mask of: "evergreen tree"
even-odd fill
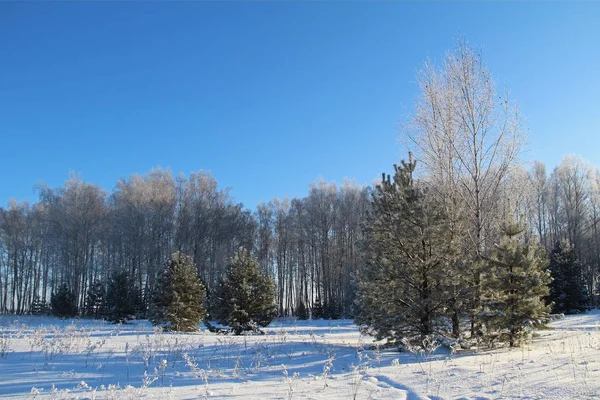
[[[324,318],[332,320],[341,318],[342,314],[342,309],[341,304],[338,303],[334,301],[329,301],[324,304],[323,309]]]
[[[558,313],[574,314],[584,312],[590,301],[590,297],[585,285],[582,272],[583,268],[581,263],[577,258],[574,250],[566,241],[556,243],[552,251],[549,268],[553,280],[550,286],[550,292],[547,300],[552,304],[552,312]]]
[[[106,295],[105,310],[107,319],[112,322],[117,323],[123,323],[135,318],[136,308],[136,292],[134,284],[126,272],[121,272],[113,275],[109,283]]]
[[[53,315],[63,318],[67,318],[76,316],[77,312],[76,297],[66,284],[62,284],[59,288],[57,292],[52,295],[51,300],[51,306]]]
[[[152,298],[152,303],[150,311],[150,320],[155,325],[162,325],[167,329],[171,330],[188,332],[197,330],[198,325],[206,315],[206,310],[203,303],[206,293],[205,288],[197,274],[197,270],[189,257],[184,255],[180,252],[175,252],[166,263],[165,267],[158,279],[156,290]]]
[[[314,303],[312,309],[312,318],[315,319],[319,319],[324,318],[324,308],[322,303],[320,299],[317,299]]]
[[[136,286],[133,290],[133,299],[134,307],[136,318],[140,318],[143,319],[147,318],[147,309],[146,302],[144,299],[144,294],[142,289]]]
[[[397,342],[402,339],[417,336],[421,338],[434,333],[445,333],[443,319],[449,299],[448,285],[452,284],[451,266],[456,252],[453,234],[443,209],[421,184],[412,179],[416,164],[409,153],[409,162],[402,161],[401,167],[396,165],[393,180],[384,174],[381,184],[377,185],[372,196],[371,208],[365,223],[365,268],[360,277],[355,320],[363,332],[375,335],[379,339],[387,338],[390,342]]]
[[[106,304],[106,293],[105,286],[101,282],[97,281],[90,286],[87,292],[86,301],[86,315],[90,317],[96,318],[100,318],[106,316],[106,312],[105,308]]]
[[[299,320],[307,320],[309,319],[309,315],[308,310],[305,304],[302,300],[300,300],[297,307],[296,311],[296,315]]]
[[[485,327],[484,337],[492,344],[496,340],[508,342],[511,347],[518,345],[526,338],[532,328],[542,325],[548,316],[549,308],[545,303],[544,298],[549,292],[548,285],[551,280],[550,275],[546,269],[547,263],[541,247],[530,240],[519,240],[519,236],[522,232],[522,228],[515,224],[509,224],[503,228],[504,236],[493,255],[488,261],[488,265],[482,277],[482,284],[481,308],[479,316]]]
[[[275,286],[273,280],[260,271],[258,261],[244,249],[240,249],[233,258],[224,278],[220,283],[215,296],[215,313],[213,317],[221,324],[230,326],[235,334],[240,334],[245,331],[257,331],[259,326],[264,327],[268,325],[276,315],[275,294]]]

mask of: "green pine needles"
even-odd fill
[[[103,310],[107,319],[114,323],[125,323],[130,320],[135,319],[138,292],[133,281],[126,272],[120,272],[114,274],[109,282],[106,294],[106,301]]]
[[[523,229],[513,223],[505,226],[503,230],[504,237],[496,248],[494,253],[487,261],[487,265],[482,276],[482,285],[481,308],[479,316],[485,327],[484,337],[492,345],[496,340],[508,343],[511,347],[518,346],[531,332],[532,328],[542,326],[547,320],[549,308],[543,300],[549,293],[548,286],[551,280],[543,250],[540,246],[525,238],[520,238]]]
[[[228,267],[225,278],[220,282],[214,297],[212,306],[214,317],[220,324],[230,326],[232,331],[237,335],[247,331],[259,331],[259,327],[266,327],[276,315],[275,292],[275,286],[272,279],[260,271],[257,259],[251,256],[247,250],[241,248],[233,258],[231,263]]]
[[[575,249],[566,241],[558,241],[551,252],[549,269],[553,280],[550,286],[550,291],[548,296],[548,300],[552,305],[552,310],[554,313],[575,314],[584,312],[590,302],[590,296],[586,288],[585,281],[582,272],[585,268],[577,257]]]
[[[68,318],[76,316],[78,312],[76,298],[73,292],[67,284],[62,284],[55,293],[51,296],[51,304],[52,314],[61,318]]]
[[[166,263],[165,267],[158,279],[157,286],[152,299],[152,306],[150,312],[150,321],[155,325],[161,325],[168,330],[189,332],[197,330],[199,324],[207,314],[203,303],[206,295],[206,290],[199,277],[196,268],[189,257],[184,255],[180,252],[176,252]]]
[[[442,331],[445,325],[442,319],[453,293],[449,288],[453,282],[450,266],[457,251],[449,219],[440,204],[430,195],[425,186],[412,179],[416,164],[411,155],[408,162],[403,161],[401,166],[394,165],[395,173],[392,180],[384,174],[382,183],[376,187],[372,197],[371,209],[365,224],[365,268],[360,278],[355,320],[363,332],[375,335],[379,339],[385,338],[396,344],[405,338],[422,338]]]
[[[364,227],[365,266],[360,275],[355,320],[363,332],[396,344],[411,342],[418,345],[430,336],[446,336],[461,337],[461,323],[466,326],[468,316],[473,315],[477,318],[477,330],[470,339],[483,338],[490,345],[500,342],[513,346],[519,345],[529,334],[533,328],[546,322],[549,309],[545,302],[551,280],[543,250],[530,238],[522,238],[521,230],[516,224],[508,224],[503,228],[504,238],[486,254],[473,259],[469,254],[464,227],[469,224],[461,214],[451,212],[448,202],[432,193],[427,183],[413,179],[416,163],[409,153],[409,160],[396,167],[393,179],[384,175],[382,181],[374,190],[370,208]],[[481,272],[476,284],[469,277],[469,272],[475,269]],[[476,309],[469,307],[474,297],[478,299]]]

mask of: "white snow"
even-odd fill
[[[263,336],[221,336],[203,330],[194,334],[163,333],[154,329],[147,321],[137,321],[131,324],[117,325],[91,320],[61,320],[52,318],[0,316],[0,398],[85,398],[134,399],[138,398],[183,399],[212,398],[243,399],[482,399],[510,398],[533,399],[582,399],[600,396],[600,310],[577,316],[568,316],[551,324],[552,329],[536,332],[539,336],[521,348],[468,351],[456,354],[440,348],[431,354],[400,353],[390,349],[371,348],[373,339],[360,335],[352,321],[274,321]]]

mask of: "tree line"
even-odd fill
[[[73,176],[60,188],[39,187],[40,199],[34,204],[10,202],[7,208],[0,208],[0,310],[4,313],[30,313],[36,300],[49,302],[51,294],[66,283],[76,296],[78,309],[84,314],[87,293],[95,285],[106,285],[115,272],[126,272],[146,306],[165,259],[176,249],[190,255],[208,289],[213,288],[222,276],[230,260],[239,247],[250,249],[257,257],[262,270],[274,278],[277,288],[277,302],[279,315],[294,314],[298,307],[312,309],[320,316],[349,316],[353,308],[358,277],[364,262],[363,225],[373,189],[346,182],[341,187],[321,181],[311,184],[307,197],[272,201],[259,205],[253,213],[233,200],[227,190],[219,189],[215,180],[207,173],[192,174],[189,179],[175,178],[167,170],[154,170],[144,176],[135,176],[119,181],[111,196],[97,186]],[[495,208],[491,220],[502,221],[509,207],[516,209],[513,214],[550,254],[557,243],[568,241],[577,259],[586,291],[595,296],[598,286],[600,259],[600,171],[577,157],[568,156],[548,175],[543,164],[535,162],[530,169],[518,164],[500,185],[504,206]]]
[[[68,286],[80,315],[90,315],[89,302],[91,293],[106,289],[115,274],[124,274],[139,297],[139,314],[145,314],[165,260],[176,250],[190,256],[199,276],[209,292],[217,287],[235,253],[242,247],[257,256],[261,269],[275,280],[277,287],[277,302],[279,315],[292,315],[299,303],[323,313],[327,310],[336,316],[349,315],[352,306],[354,289],[352,279],[359,266],[360,223],[367,203],[368,189],[347,181],[340,187],[320,181],[312,185],[306,197],[271,201],[260,205],[252,212],[233,200],[227,189],[220,189],[212,176],[204,172],[174,177],[169,170],[156,169],[143,176],[137,175],[119,180],[111,194],[74,175],[59,188],[38,187],[39,201],[33,204],[10,201],[7,208],[0,208],[0,309],[2,313],[27,314],[36,310],[64,285]]]

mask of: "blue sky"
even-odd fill
[[[480,47],[499,87],[508,88],[527,119],[530,141],[523,159],[544,161],[550,170],[565,154],[575,154],[600,167],[600,2],[335,2],[110,2],[83,2],[0,2],[0,206],[10,199],[36,201],[35,184],[62,185],[71,171],[111,192],[118,178],[148,171],[156,165],[171,169],[174,173],[210,170],[222,187],[232,187],[232,196],[250,208],[276,197],[305,195],[311,182],[320,178],[341,183],[346,176],[367,185],[406,154],[398,140],[400,122],[410,113],[418,91],[414,77],[426,58],[440,61],[461,34],[471,45]]]

